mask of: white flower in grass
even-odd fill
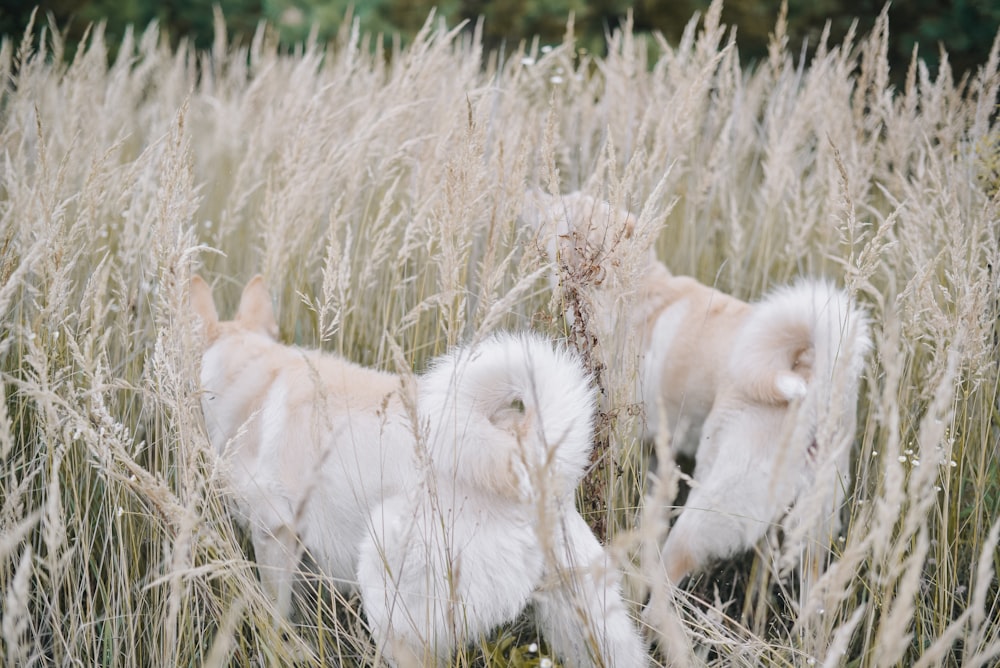
[[[285,26],[296,27],[303,25],[305,22],[305,14],[300,8],[292,6],[286,9],[282,12],[279,18],[279,22]]]

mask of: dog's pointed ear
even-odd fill
[[[271,301],[271,297],[262,276],[258,274],[253,277],[244,288],[236,316],[236,320],[247,329],[260,332],[276,340],[278,333],[278,329]]]
[[[189,289],[190,305],[195,315],[200,319],[204,334],[209,341],[217,336],[219,319],[210,287],[205,280],[198,275],[194,275],[191,279]]]

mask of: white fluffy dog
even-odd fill
[[[858,385],[869,344],[865,314],[851,304],[845,292],[824,281],[802,280],[790,286],[778,289],[759,302],[748,305],[729,298],[717,313],[705,300],[710,289],[699,284],[689,285],[690,291],[666,307],[654,327],[650,348],[661,352],[663,363],[657,385],[663,389],[676,380],[697,375],[699,380],[689,383],[693,395],[715,396],[700,426],[693,486],[682,513],[670,531],[661,555],[667,576],[674,583],[714,558],[726,557],[753,546],[797,501],[807,497],[814,507],[795,521],[808,518],[807,549],[824,550],[839,528],[839,511],[850,482],[850,454],[855,430]],[[715,346],[708,357],[701,353],[709,341]],[[810,556],[810,569],[817,570],[816,556]],[[647,368],[647,379],[658,369]],[[702,327],[713,331],[698,334]]]
[[[667,578],[676,583],[712,559],[729,556],[753,546],[808,491],[813,501],[811,514],[801,513],[797,521],[812,523],[804,540],[826,547],[839,526],[838,513],[850,481],[849,456],[855,427],[858,384],[870,344],[866,314],[827,281],[801,280],[750,305],[686,277],[674,276],[652,254],[644,262],[631,287],[620,277],[602,278],[599,289],[621,292],[594,301],[599,304],[612,304],[623,297],[632,301],[624,325],[639,333],[641,352],[641,400],[645,407],[646,439],[668,428],[674,452],[696,456],[695,484],[660,553]],[[557,263],[572,270],[574,263],[600,257],[606,271],[613,274],[619,265],[608,242],[631,238],[638,222],[630,213],[613,211],[607,204],[579,192],[559,197],[533,192],[528,194],[523,218],[537,229]]]
[[[201,370],[202,403],[210,440],[225,462],[239,513],[250,529],[262,583],[283,615],[290,611],[292,587],[304,549],[343,591],[360,591],[365,613],[379,648],[392,664],[407,666],[441,665],[455,648],[516,617],[532,601],[549,645],[571,665],[644,666],[646,649],[630,618],[608,557],[573,505],[573,493],[588,463],[592,437],[593,393],[576,357],[533,335],[502,335],[443,356],[417,381],[359,366],[335,356],[280,344],[269,295],[259,275],[246,285],[235,320],[220,322],[209,287],[199,276],[191,280],[192,307],[203,326],[205,345]]]

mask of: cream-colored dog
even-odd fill
[[[621,599],[618,578],[601,546],[573,505],[573,493],[590,459],[594,395],[576,357],[533,335],[500,335],[475,346],[458,349],[435,361],[428,372],[411,383],[398,376],[361,367],[336,356],[279,344],[270,298],[260,276],[245,287],[235,320],[220,322],[208,284],[196,276],[191,283],[192,306],[203,325],[205,344],[201,370],[202,402],[210,440],[225,462],[240,516],[250,529],[262,583],[282,615],[290,612],[292,587],[304,550],[309,552],[320,570],[344,591],[360,591],[364,610],[379,648],[391,663],[408,666],[441,665],[455,648],[516,617],[532,601],[546,639],[570,665],[644,666],[646,649]]]
[[[651,254],[630,286],[625,279],[603,279],[599,290],[611,289],[617,293],[593,301],[610,305],[621,299],[631,299],[624,326],[639,333],[641,353],[640,385],[648,439],[669,428],[674,452],[696,456],[693,488],[663,547],[661,557],[667,577],[675,583],[714,558],[726,557],[751,547],[806,494],[814,501],[812,513],[799,519],[814,524],[806,540],[826,546],[839,526],[838,513],[850,481],[849,458],[855,427],[858,386],[866,352],[870,346],[867,318],[845,293],[825,281],[801,280],[750,305],[687,277],[675,276]],[[537,229],[559,266],[572,273],[575,262],[604,257],[605,270],[614,274],[618,265],[606,240],[630,239],[637,223],[635,217],[579,192],[558,197],[529,192],[523,218]]]
[[[686,404],[693,408],[686,416],[699,433],[692,490],[662,549],[662,560],[668,578],[675,583],[713,558],[729,556],[753,546],[799,500],[807,498],[814,508],[799,518],[812,524],[805,539],[809,550],[825,550],[839,528],[839,511],[850,482],[850,454],[855,430],[858,386],[869,342],[865,314],[850,303],[846,293],[823,281],[803,280],[774,291],[759,302],[747,304],[731,298],[719,299],[719,293],[690,279],[664,277],[663,288],[678,289],[657,318],[651,333],[646,380],[654,397],[658,388],[668,411],[682,416]],[[689,389],[683,397],[668,388],[676,382]]]

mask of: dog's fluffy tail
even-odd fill
[[[735,344],[730,363],[733,380],[742,384],[750,399],[768,404],[780,404],[804,397],[811,387],[838,389],[845,395],[856,394],[855,385],[862,372],[865,357],[870,347],[868,319],[864,311],[850,300],[847,292],[824,280],[802,279],[791,285],[776,290],[755,306]]]
[[[533,491],[539,490],[543,475],[547,489],[561,496],[572,493],[587,467],[592,444],[595,403],[594,390],[576,355],[535,334],[498,334],[475,346],[461,347],[438,359],[421,381],[420,412],[427,425],[427,445],[435,471],[448,475],[503,494],[526,499]]]

